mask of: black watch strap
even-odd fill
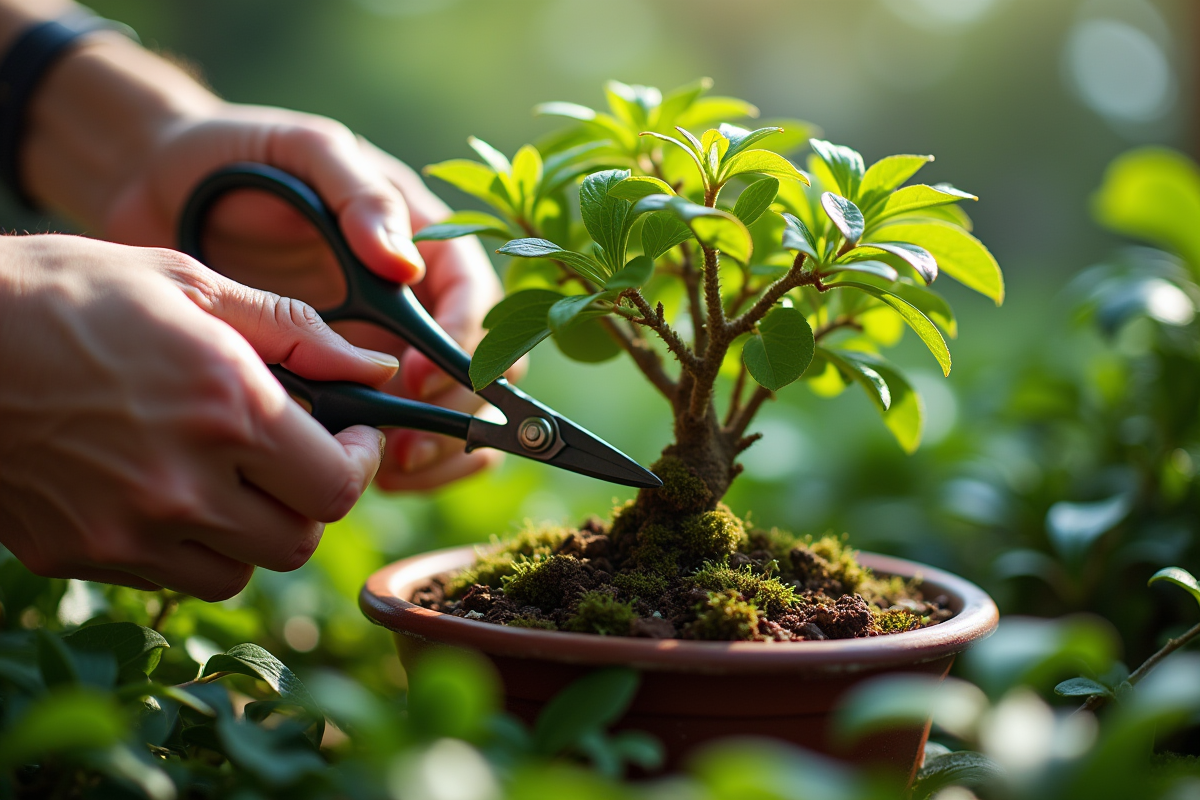
[[[20,150],[25,127],[28,104],[41,80],[56,60],[63,55],[81,38],[96,31],[107,30],[117,31],[136,39],[136,34],[127,26],[87,13],[76,13],[63,18],[33,25],[21,33],[0,62],[0,180],[27,209],[36,210],[36,205],[22,187],[20,179]]]

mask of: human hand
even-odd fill
[[[124,243],[168,247],[174,244],[176,219],[190,192],[201,179],[219,167],[237,161],[256,161],[282,168],[311,184],[335,213],[350,246],[369,268],[389,279],[407,283],[422,280],[413,288],[420,300],[448,333],[470,351],[482,336],[481,319],[501,295],[498,280],[479,242],[473,239],[412,244],[411,232],[450,214],[411,169],[330,119],[273,108],[218,104],[175,124],[147,156],[144,168],[119,193],[104,223],[104,236]],[[326,246],[309,224],[287,204],[262,192],[246,191],[232,194],[214,208],[205,245],[206,259],[224,273],[243,283],[304,300],[319,308],[337,304],[343,289],[339,270]],[[466,454],[460,441],[428,433],[396,429],[387,433],[388,445],[376,482],[384,490],[426,490],[475,472],[500,459],[499,452],[485,449]],[[395,336],[368,325],[344,323],[335,327],[354,343],[401,357],[399,374],[383,388],[391,393],[476,415],[485,403]]]
[[[214,601],[240,592],[256,566],[288,571],[304,564],[317,546],[324,522],[341,518],[353,505],[376,473],[383,443],[379,430],[357,425],[332,437],[290,398],[266,368],[264,359],[316,380],[350,380],[378,386],[395,376],[395,358],[353,347],[327,327],[306,304],[242,286],[173,251],[137,248],[67,236],[0,236],[0,437],[0,541],[33,571],[43,575],[97,580],[146,588],[166,587]]]

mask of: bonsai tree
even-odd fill
[[[499,253],[513,257],[504,272],[507,295],[485,318],[487,333],[473,356],[470,373],[476,390],[487,385],[538,344],[551,338],[568,358],[594,363],[625,353],[671,407],[675,437],[654,467],[665,487],[641,491],[632,506],[620,512],[611,532],[623,564],[629,555],[642,571],[662,576],[692,571],[730,556],[729,543],[743,535],[718,503],[740,470],[737,459],[757,438],[750,425],[764,403],[801,378],[819,394],[831,395],[854,383],[866,391],[902,448],[912,452],[921,440],[922,402],[902,373],[878,354],[911,327],[947,376],[952,362],[945,338],[956,336],[956,320],[946,300],[929,288],[941,272],[1001,303],[1004,285],[997,262],[975,237],[960,203],[977,198],[946,184],[906,184],[933,157],[895,154],[866,167],[859,152],[813,137],[810,124],[793,120],[752,129],[730,123],[759,113],[746,101],[707,95],[712,82],[703,80],[665,94],[651,87],[607,83],[607,112],[561,102],[541,105],[536,112],[568,119],[571,125],[538,143],[520,148],[511,160],[478,138],[469,142],[481,160],[452,160],[427,167],[428,173],[480,199],[495,212],[462,211],[417,233],[418,241],[477,235],[500,240]],[[813,150],[803,170],[783,155],[806,144]],[[703,516],[717,511],[727,518],[721,524]]]

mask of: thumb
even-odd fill
[[[311,306],[298,300],[251,288],[228,279],[187,257],[171,252],[167,272],[198,307],[229,325],[245,339],[265,362],[280,364],[292,372],[316,380],[342,380],[380,386],[396,373],[400,362],[392,355],[353,346],[328,326]]]

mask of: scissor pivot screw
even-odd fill
[[[518,437],[521,444],[528,452],[539,453],[549,448],[555,443],[556,433],[555,429],[550,421],[542,417],[531,417],[524,420],[520,425],[518,432]]]

